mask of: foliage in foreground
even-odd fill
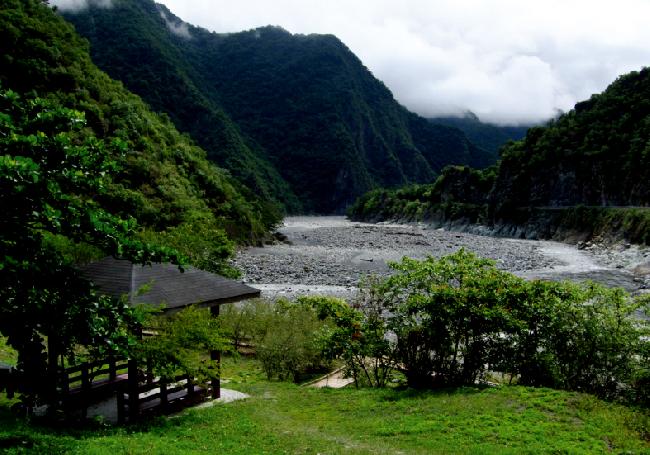
[[[203,269],[235,275],[224,261],[233,253],[234,243],[257,243],[280,218],[276,207],[263,202],[225,172],[207,161],[204,152],[175,130],[169,119],[152,113],[143,102],[94,66],[88,53],[88,44],[44,2],[39,0],[5,0],[0,11],[0,206],[4,211],[0,221],[0,332],[19,353],[18,368],[23,372],[23,397],[31,402],[55,393],[55,368],[78,347],[98,354],[123,353],[133,341],[129,328],[138,318],[126,303],[97,295],[74,269],[75,262],[110,255],[142,263],[156,261],[189,262]]]
[[[334,321],[336,329],[329,332],[327,342],[331,354],[345,359],[356,380],[363,371],[367,384],[385,386],[386,371],[397,367],[404,372],[409,386],[417,388],[435,388],[469,385],[487,380],[491,372],[503,373],[523,384],[589,392],[605,398],[627,400],[648,405],[648,382],[650,359],[649,324],[634,314],[641,309],[650,310],[647,298],[632,299],[621,289],[609,289],[593,283],[578,284],[537,281],[529,282],[496,268],[493,261],[482,259],[462,249],[456,253],[439,259],[429,257],[422,261],[407,258],[391,265],[397,274],[366,287],[356,310],[336,302],[320,301],[319,314]],[[375,359],[375,364],[368,364],[367,358]]]
[[[168,382],[173,382],[176,376],[182,375],[194,378],[198,384],[219,376],[219,372],[214,361],[209,358],[208,354],[214,351],[228,352],[229,348],[227,340],[221,335],[218,320],[211,316],[210,310],[191,306],[169,315],[150,314],[144,324],[146,331],[152,334],[133,344],[129,353],[131,358],[137,359],[140,365],[147,365],[148,372]]]
[[[472,387],[434,391],[415,391],[411,389],[315,389],[286,383],[266,381],[264,372],[257,361],[245,359],[234,360],[225,357],[221,375],[230,388],[251,394],[249,399],[205,409],[190,410],[169,418],[160,418],[142,425],[120,428],[107,427],[55,429],[25,423],[15,419],[0,402],[0,450],[8,454],[30,453],[139,454],[186,454],[216,452],[233,454],[274,453],[429,454],[496,453],[500,454],[601,453],[647,453],[650,449],[648,438],[649,416],[640,411],[602,401],[586,394],[517,386],[481,389]]]
[[[128,326],[134,322],[134,314],[125,302],[98,295],[74,268],[72,263],[45,239],[60,236],[72,242],[91,245],[106,254],[126,258],[139,263],[155,261],[173,261],[178,265],[181,258],[175,251],[145,243],[136,238],[137,224],[133,218],[122,218],[100,206],[95,199],[106,192],[109,181],[107,175],[118,168],[114,155],[121,153],[125,144],[117,139],[108,144],[84,133],[85,117],[81,112],[61,107],[58,103],[39,98],[22,98],[14,91],[0,91],[0,148],[4,154],[0,159],[0,205],[4,210],[0,225],[0,332],[18,353],[18,367],[21,372],[22,397],[32,405],[35,399],[51,396],[56,386],[55,372],[61,357],[71,355],[75,346],[86,346],[90,352],[121,354],[129,342]]]
[[[327,329],[329,321],[320,321],[313,308],[305,302],[311,298],[300,298],[297,303],[283,299],[273,302],[258,300],[249,301],[240,306],[228,305],[219,318],[224,335],[228,336],[234,346],[249,345],[253,348],[268,378],[288,379],[298,383],[308,373],[326,371],[329,364],[320,343],[320,334]]]

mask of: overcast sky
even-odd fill
[[[394,94],[401,103],[421,115],[432,116],[472,110],[484,121],[512,123],[544,120],[607,87],[618,75],[650,65],[650,0],[318,0],[157,0],[186,22],[219,32],[235,32],[265,25],[278,25],[294,33],[329,33],[337,35]],[[58,0],[77,3],[83,0]]]

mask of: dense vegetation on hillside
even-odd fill
[[[589,100],[576,104],[575,108],[544,127],[531,128],[524,140],[512,144],[504,149],[495,186],[490,196],[494,219],[507,218],[513,208],[543,206],[559,207],[579,205],[594,206],[646,206],[650,204],[650,68],[619,77],[601,94],[593,95]]]
[[[370,191],[359,198],[348,209],[348,214],[352,219],[374,221],[387,220],[416,221],[431,220],[474,223],[487,223],[487,197],[495,181],[497,167],[493,166],[482,170],[477,170],[467,166],[447,166],[433,184],[412,185],[396,189],[378,189]]]
[[[246,243],[260,241],[279,220],[278,209],[263,202],[224,171],[207,161],[204,152],[175,130],[169,119],[151,113],[141,100],[96,68],[90,60],[87,43],[42,0],[5,0],[0,15],[0,205],[4,211],[0,224],[0,333],[17,352],[22,398],[28,407],[43,399],[53,399],[57,383],[53,375],[45,382],[44,374],[55,375],[63,357],[76,351],[78,345],[99,356],[123,351],[133,344],[129,328],[139,316],[127,303],[98,295],[74,268],[77,262],[110,254],[140,263],[159,261],[189,262],[201,268],[224,273],[237,273],[225,261],[232,253],[235,242]]]
[[[230,240],[241,242],[254,242],[262,238],[271,226],[279,221],[279,212],[271,206],[258,200],[254,194],[223,171],[208,162],[204,151],[197,147],[186,137],[178,133],[168,118],[151,113],[143,102],[94,66],[88,54],[88,43],[76,35],[72,27],[39,2],[11,0],[5,3],[0,18],[0,82],[4,88],[21,93],[35,94],[62,107],[74,109],[84,114],[86,125],[79,133],[81,137],[94,137],[108,144],[118,140],[123,144],[122,151],[114,156],[118,166],[111,174],[110,189],[101,198],[102,205],[120,215],[135,217],[146,229],[143,235],[182,250],[203,267],[216,268],[209,263],[226,256]]]
[[[619,77],[602,94],[594,95],[587,101],[577,104],[574,109],[543,127],[532,127],[523,140],[507,144],[502,150],[502,159],[494,170],[483,171],[455,168],[447,169],[435,184],[390,191],[378,190],[361,197],[349,212],[356,219],[432,219],[445,222],[460,219],[496,226],[525,226],[520,235],[548,237],[562,231],[584,232],[588,235],[617,234],[636,242],[650,244],[650,213],[646,208],[650,203],[650,68]],[[472,191],[481,180],[480,191]]]
[[[520,140],[525,136],[530,126],[503,126],[481,122],[477,116],[471,112],[466,112],[463,116],[455,117],[437,117],[429,119],[432,123],[455,127],[463,131],[471,142],[489,152],[493,155],[495,162],[498,157],[499,149],[511,140]]]
[[[251,186],[274,194],[290,210],[325,213],[342,210],[359,195],[375,186],[395,186],[407,183],[431,181],[446,164],[469,164],[480,167],[494,163],[488,153],[470,143],[460,130],[430,123],[399,105],[389,92],[336,37],[327,35],[293,35],[278,27],[265,27],[240,33],[218,34],[184,24],[164,7],[149,0],[132,1],[113,1],[113,8],[93,8],[66,16],[92,44],[92,54],[98,65],[144,98],[154,109],[167,112],[182,130],[187,132],[208,151],[208,155],[248,183],[254,177],[256,183]],[[274,179],[273,168],[289,184],[290,192]],[[219,151],[212,150],[224,142],[224,135],[233,140]],[[294,193],[302,204],[295,204]]]
[[[211,88],[211,83],[195,66],[197,62],[188,59],[187,39],[170,32],[166,27],[157,7],[153,2],[116,2],[116,8],[109,10],[101,8],[88,15],[67,15],[75,24],[77,31],[91,40],[93,62],[113,77],[123,81],[130,90],[138,94],[157,111],[167,113],[173,122],[180,130],[188,133],[207,153],[208,158],[218,165],[231,171],[239,180],[268,201],[278,200],[290,211],[299,210],[299,202],[286,183],[253,142],[245,140],[238,128],[221,108],[218,96]]]

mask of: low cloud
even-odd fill
[[[650,65],[650,28],[646,25],[650,12],[650,2],[646,0],[571,0],[447,0],[358,0],[354,2],[343,0],[318,1],[268,0],[159,0],[185,21],[218,32],[235,32],[275,23],[294,33],[329,33],[337,35],[394,94],[397,100],[412,110],[426,116],[457,114],[471,109],[484,121],[511,123],[542,121],[572,108],[575,103],[603,90],[619,75]]]
[[[192,37],[190,33],[188,24],[182,21],[174,21],[168,17],[166,13],[161,9],[159,9],[160,16],[164,21],[169,31],[174,34],[182,38],[191,39]]]
[[[50,4],[58,8],[63,11],[72,12],[82,11],[90,7],[107,8],[112,8],[112,0],[50,0]]]

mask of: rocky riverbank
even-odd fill
[[[385,223],[373,224],[349,221],[342,217],[289,217],[279,231],[288,238],[286,243],[279,243],[261,248],[251,248],[240,251],[233,263],[244,272],[244,280],[262,289],[264,294],[272,296],[308,293],[327,293],[346,297],[352,294],[363,277],[369,274],[387,275],[391,272],[386,263],[404,257],[423,258],[429,255],[440,257],[464,247],[480,256],[495,260],[500,268],[528,278],[569,279],[592,279],[611,285],[623,286],[632,292],[650,285],[650,250],[628,245],[605,246],[593,243],[575,246],[554,242],[499,238],[431,228],[425,225],[406,225]]]

